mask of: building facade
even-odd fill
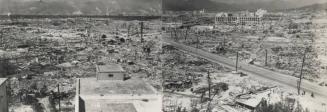
[[[7,87],[7,78],[0,78],[0,112],[8,112],[8,102]]]
[[[96,70],[96,76],[97,80],[123,80],[127,77],[124,69],[119,65],[115,64],[110,64],[112,65],[97,65]]]
[[[98,80],[94,78],[81,78],[83,79],[78,79],[77,84],[75,112],[162,112],[162,95],[159,93],[149,84],[140,79],[126,80],[127,81],[117,80]]]

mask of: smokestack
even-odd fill
[[[80,88],[80,80],[78,77],[76,84],[76,94],[75,99],[76,97],[75,102],[76,106],[75,107],[75,112],[79,112],[79,106],[80,106],[79,102]]]

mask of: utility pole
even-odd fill
[[[187,27],[185,34],[186,32],[184,40],[186,40],[188,36],[188,29]]]
[[[59,99],[58,104],[58,112],[62,111],[61,110],[61,98],[60,91],[59,84],[57,85],[58,93],[58,101]]]
[[[224,35],[223,42],[223,48],[225,48],[225,46],[226,40],[224,39],[226,39]]]
[[[212,101],[211,96],[211,83],[210,72],[209,69],[207,74],[209,75],[207,75],[208,85],[209,101],[207,109],[207,112],[211,112],[211,99]]]
[[[235,68],[237,69],[235,69],[237,73],[238,67],[238,63],[239,53],[237,51],[236,60],[236,64]]]
[[[265,66],[269,65],[268,64],[267,62],[268,58],[268,50],[266,48],[265,53]]]
[[[137,61],[137,50],[135,50],[134,55],[134,60]]]
[[[302,83],[303,73],[304,64],[305,64],[306,51],[305,50],[304,55],[302,61],[302,63],[300,72],[300,76],[299,79],[300,77],[298,84],[298,95],[300,95],[301,83]]]
[[[174,28],[174,35],[176,39],[177,40],[178,40],[177,29],[178,28]]]
[[[78,79],[78,94],[80,94],[80,79]]]
[[[1,40],[0,44],[4,43],[3,40],[4,40],[3,37],[3,29],[0,30],[1,31],[0,34],[1,32],[0,36],[0,40]]]
[[[173,38],[173,31],[174,30],[170,29],[170,34],[171,36],[169,37]],[[175,38],[174,37],[174,39],[175,39]]]
[[[211,97],[211,82],[210,71],[208,69],[207,75],[208,85],[208,89],[209,91],[208,90],[209,94],[209,100]]]
[[[200,44],[199,36],[197,36],[197,44],[196,48],[199,48],[199,42]]]
[[[116,31],[115,34],[117,38],[118,36],[118,31],[119,33],[118,28],[118,26],[116,26]]]
[[[131,25],[128,25],[127,36],[128,40],[130,36],[130,31]]]
[[[140,23],[141,27],[141,40],[142,44],[144,40],[143,37],[143,31],[144,23],[142,22]]]

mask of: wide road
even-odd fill
[[[238,71],[257,76],[259,76],[262,78],[277,82],[281,84],[286,85],[290,87],[294,87],[291,89],[295,89],[297,88],[297,84],[298,78],[280,73],[278,72],[255,66],[245,63],[239,62],[239,66]],[[216,55],[203,50],[188,46],[181,43],[178,43],[168,39],[163,39],[164,42],[175,47],[176,48],[180,50],[185,51],[192,55],[206,59],[212,62],[220,64],[230,68],[235,69],[236,63],[236,61],[231,59]],[[312,91],[317,97],[317,95],[323,98],[327,98],[327,87],[322,87],[316,84],[310,82],[306,80],[302,80],[301,88],[310,94]]]

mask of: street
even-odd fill
[[[294,88],[295,90],[297,87],[297,82],[298,78],[290,76],[259,67],[244,63],[240,62],[239,63],[239,67],[238,71],[241,72],[254,75],[259,76],[266,79],[277,82],[281,84],[289,86]],[[175,42],[171,40],[166,39],[162,39],[165,40],[163,41],[171,45],[180,50],[186,51],[192,55],[194,55],[208,60],[215,63],[218,63],[230,68],[235,69],[235,67],[236,61],[220,56],[210,53],[200,49],[198,49]],[[301,86],[302,90],[307,91],[305,92],[311,93],[313,92],[314,94],[327,99],[327,88],[321,87],[310,82],[306,80],[303,80]]]

